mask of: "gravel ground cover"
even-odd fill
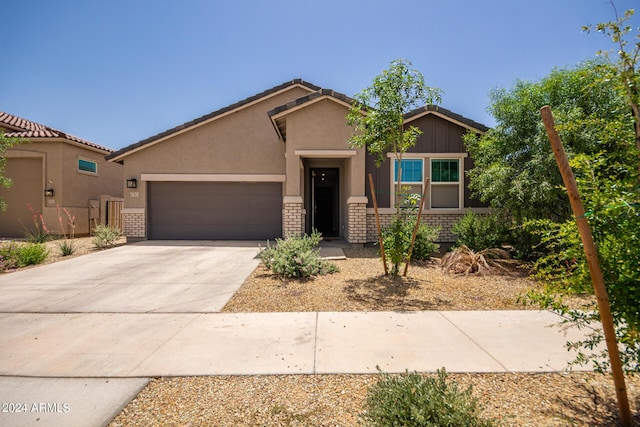
[[[224,308],[224,312],[442,310],[478,310],[533,309],[518,302],[518,297],[539,285],[527,278],[526,271],[514,264],[510,265],[509,272],[493,276],[452,276],[441,273],[437,260],[415,264],[410,269],[408,278],[391,279],[383,275],[381,264],[373,248],[344,250],[348,259],[336,262],[340,269],[340,273],[306,280],[282,280],[259,266]],[[300,375],[296,376],[234,376],[156,378],[111,422],[110,427],[137,426],[356,426],[368,388],[377,381],[378,375]],[[450,374],[448,378],[463,387],[472,386],[483,407],[483,415],[505,426],[615,426],[617,413],[613,383],[608,375],[566,372],[543,374],[512,373],[488,374]],[[640,423],[640,376],[627,378],[628,392],[636,418]],[[579,305],[590,303],[591,297],[575,298],[572,304]]]
[[[299,375],[295,376],[233,376],[156,378],[111,421],[108,427],[133,426],[161,426],[180,427],[213,426],[357,426],[367,390],[379,378],[375,375]],[[411,265],[408,278],[394,280],[383,275],[381,264],[373,249],[346,249],[347,260],[336,261],[341,271],[333,275],[302,281],[278,279],[260,265],[222,311],[229,312],[315,311],[464,310],[535,309],[518,303],[518,297],[539,285],[527,278],[526,271],[515,265],[509,265],[509,272],[493,276],[451,276],[442,273],[436,261]],[[615,426],[617,412],[613,384],[610,376],[592,373],[508,374],[470,374],[449,374],[449,379],[464,387],[471,385],[483,408],[483,415],[505,426]],[[640,426],[640,376],[627,377],[628,393],[636,423]],[[89,238],[74,239],[77,249],[73,257],[96,251]],[[50,252],[46,264],[64,259],[53,242],[47,242]],[[575,299],[572,304],[581,305],[592,301],[587,297]]]

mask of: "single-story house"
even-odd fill
[[[5,176],[12,179],[13,185],[9,188],[0,187],[0,196],[7,204],[6,212],[0,212],[0,237],[24,237],[27,231],[34,232],[34,217],[40,223],[39,216],[52,234],[69,233],[68,218],[64,208],[75,220],[75,234],[87,235],[95,224],[105,223],[107,214],[106,205],[109,201],[122,201],[123,185],[122,165],[106,161],[105,155],[110,154],[113,150],[38,123],[0,111],[0,128],[6,136],[24,138],[27,142],[15,145],[7,150]],[[64,230],[60,230],[59,215],[63,220]]]
[[[353,99],[297,78],[107,155],[109,161],[123,164],[125,179],[130,183],[124,196],[123,229],[127,237],[147,239],[268,239],[318,230],[326,237],[340,237],[353,244],[377,241],[373,204],[367,176],[372,173],[382,224],[388,223],[393,215],[394,162],[390,157],[377,169],[374,158],[363,149],[350,148],[347,142],[353,131],[345,119]],[[406,123],[419,127],[423,132],[415,146],[403,157],[403,182],[419,193],[423,190],[423,177],[431,176],[423,215],[424,221],[443,225],[439,241],[446,242],[455,240],[449,228],[469,209],[483,209],[482,205],[470,197],[464,172],[473,166],[461,139],[468,130],[482,135],[488,128],[441,107],[426,106],[406,115]]]

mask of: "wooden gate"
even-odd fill
[[[111,226],[118,229],[122,232],[122,219],[121,212],[124,202],[122,201],[110,200],[106,200],[106,225]]]

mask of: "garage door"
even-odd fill
[[[272,239],[282,235],[282,183],[174,182],[147,182],[149,234],[149,239],[194,239],[213,240],[218,239],[243,240]]]
[[[7,203],[7,210],[0,213],[0,237],[24,237],[27,230],[33,231],[34,224],[33,217],[34,212],[42,212],[43,186],[42,169],[42,158],[9,158],[6,164],[5,175],[13,180],[13,185],[7,189],[0,186],[0,197]],[[31,206],[32,210],[27,206]]]

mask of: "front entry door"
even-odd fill
[[[338,183],[339,175],[339,169],[335,168],[314,168],[310,170],[311,188],[311,198],[310,202],[311,210],[311,230],[317,230],[325,237],[335,237],[339,235],[339,187]]]

